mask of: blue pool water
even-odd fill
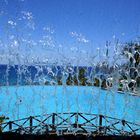
[[[12,120],[27,117],[31,115],[39,115],[47,113],[57,112],[61,113],[62,112],[84,112],[88,113],[101,114],[117,118],[123,119],[140,124],[140,108],[139,110],[140,102],[140,97],[138,96],[133,96],[127,93],[123,94],[117,92],[113,92],[108,90],[104,90],[97,87],[75,86],[2,86],[4,87],[0,87],[0,114],[3,114],[8,117]]]

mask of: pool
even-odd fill
[[[57,113],[66,112],[80,112],[87,113],[102,114],[108,116],[110,116],[116,118],[128,120],[130,122],[134,122],[140,124],[140,97],[138,96],[134,96],[130,94],[126,93],[121,94],[123,93],[114,92],[110,90],[104,90],[100,88],[91,86],[4,86],[0,87],[0,114],[3,114],[8,117],[12,120],[23,118],[34,115],[38,115],[55,112]]]

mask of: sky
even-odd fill
[[[48,49],[51,45],[51,48],[58,48],[52,51],[56,50],[55,54],[49,52],[48,55],[49,59],[53,55],[56,57],[58,50],[61,52],[62,48],[66,55],[69,56],[76,53],[74,52],[77,48],[83,52],[87,51],[92,54],[96,55],[98,48],[104,49],[106,41],[112,41],[118,38],[122,42],[128,42],[135,39],[140,36],[140,9],[139,11],[140,4],[140,0],[1,0],[0,5],[0,38],[6,40],[5,32],[9,34],[14,34],[20,38],[19,36],[30,39],[36,46],[33,53],[35,55],[42,54],[43,57],[46,54],[42,52],[50,50]],[[27,46],[23,41],[20,45],[24,53],[30,54],[32,50],[26,48]],[[38,42],[43,43],[44,47],[39,48]],[[44,43],[44,39],[49,41]],[[18,43],[15,41],[15,47]],[[10,42],[8,37],[7,42]],[[12,27],[8,26],[12,24]],[[17,25],[19,27],[13,27]],[[110,53],[114,53],[111,50]],[[48,45],[44,45],[45,43]]]

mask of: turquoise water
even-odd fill
[[[97,87],[75,86],[6,86],[0,87],[0,114],[4,114],[6,116],[10,118],[10,120],[13,120],[26,117],[33,115],[38,115],[55,112],[83,112],[97,114],[101,114],[117,118],[123,119],[140,124],[140,108],[139,110],[140,104],[140,97],[138,96],[134,96],[127,93],[122,93],[114,92],[110,90],[104,90]]]

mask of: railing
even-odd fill
[[[1,130],[3,132],[14,132],[22,134],[49,134],[66,135],[71,134],[78,135],[76,134],[91,135],[117,135],[130,136],[135,135],[139,135],[140,133],[140,124],[137,124],[126,121],[106,116],[93,114],[81,113],[51,113],[53,114],[49,114],[37,116],[30,116],[30,117],[18,120],[12,121],[7,122],[0,124]]]

